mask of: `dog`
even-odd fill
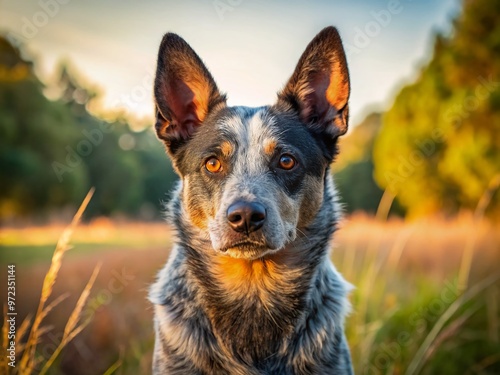
[[[233,375],[294,374],[352,374],[351,358],[344,331],[344,320],[350,308],[347,296],[350,286],[336,270],[330,260],[331,239],[339,219],[339,206],[329,166],[336,156],[338,137],[347,132],[350,83],[345,54],[339,34],[334,27],[326,27],[312,40],[301,57],[289,81],[278,94],[274,105],[257,108],[227,106],[226,98],[199,57],[181,37],[169,32],[163,37],[159,50],[154,88],[156,111],[156,133],[164,143],[180,181],[168,206],[168,217],[176,231],[176,241],[166,265],[151,288],[149,298],[154,305],[156,338],[153,359],[153,374],[229,374]]]

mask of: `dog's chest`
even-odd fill
[[[338,344],[345,301],[345,287],[342,281],[329,265],[320,267],[320,272],[314,274],[314,281],[302,283],[303,289],[289,279],[282,279],[283,285],[274,280],[274,288],[268,288],[266,295],[241,295],[237,299],[234,294],[229,294],[210,272],[198,273],[196,278],[187,265],[182,254],[178,253],[162,272],[152,291],[151,299],[156,305],[157,334],[161,343],[161,352],[156,358],[168,357],[168,363],[182,363],[178,373],[194,373],[221,374],[316,374],[319,359],[324,355],[328,368],[337,362],[335,348]],[[338,295],[338,299],[331,298]]]
[[[242,280],[240,290],[231,290],[211,273],[198,273],[196,278],[183,261],[182,256],[178,254],[176,259],[172,260],[161,275],[153,289],[159,292],[153,302],[158,303],[156,307],[156,317],[164,345],[171,351],[190,359],[200,368],[209,368],[212,374],[215,368],[222,373],[224,368],[233,369],[236,363],[228,364],[228,358],[234,358],[236,362],[249,364],[254,368],[282,368],[287,362],[287,353],[282,350],[289,342],[296,326],[303,313],[308,289],[305,285],[301,288],[291,287],[294,283],[288,277],[281,280],[272,280],[269,274],[258,275],[258,280],[252,279],[245,282],[259,283],[263,285],[245,285]]]
[[[248,362],[264,362],[267,358],[276,357],[280,349],[290,338],[298,322],[305,313],[312,276],[311,267],[301,266],[294,269],[269,259],[265,260],[248,261],[217,257],[217,260],[213,260],[207,274],[197,273],[198,277],[200,302],[209,319],[215,335],[221,343],[237,356]]]

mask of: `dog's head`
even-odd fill
[[[185,41],[175,34],[166,34],[160,45],[154,91],[156,103],[156,133],[163,140],[176,170],[182,179],[181,204],[191,223],[209,235],[214,250],[238,258],[255,259],[280,250],[296,238],[297,234],[308,226],[316,216],[323,202],[326,172],[336,153],[337,138],[346,132],[348,120],[349,79],[345,54],[336,28],[328,27],[321,31],[307,47],[290,79],[278,96],[276,104],[263,108],[227,107],[225,95],[218,90],[213,78],[201,60]]]

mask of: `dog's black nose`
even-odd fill
[[[266,209],[262,204],[255,202],[236,202],[229,207],[227,211],[227,219],[232,229],[238,232],[245,232],[248,234],[262,227],[266,218]]]

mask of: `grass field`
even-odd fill
[[[495,275],[500,269],[500,232],[498,226],[485,222],[475,222],[467,216],[448,221],[435,219],[410,223],[398,220],[381,222],[369,217],[355,216],[345,220],[335,237],[333,259],[336,266],[356,288],[351,295],[353,311],[347,323],[347,333],[357,374],[500,374],[500,285]],[[173,234],[165,223],[134,223],[100,220],[78,226],[72,237],[73,248],[64,259],[51,298],[67,294],[67,298],[49,313],[43,325],[51,328],[44,332],[37,350],[37,357],[46,360],[56,350],[71,312],[97,264],[102,265],[82,315],[91,319],[89,325],[66,346],[48,373],[57,374],[134,374],[150,372],[153,342],[152,309],[146,298],[147,288],[167,258]],[[51,256],[65,225],[52,225],[46,227],[6,228],[0,229],[0,245],[1,285],[6,285],[6,264],[16,264],[17,297],[16,302],[18,327],[25,317],[36,312],[44,277],[50,265]],[[0,287],[2,302],[6,297],[6,287]],[[116,370],[107,371],[115,363],[120,364]],[[467,254],[472,255],[472,262],[468,262]]]

